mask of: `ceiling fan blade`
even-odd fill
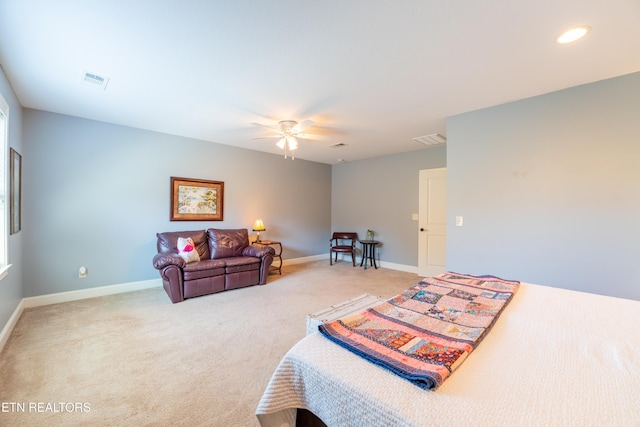
[[[258,139],[265,139],[278,138],[282,138],[282,135],[271,135],[271,136],[254,137],[250,138],[253,140]]]
[[[295,134],[296,138],[306,140],[324,140],[328,138],[323,137],[325,136],[314,134]]]
[[[266,125],[258,123],[249,123],[254,126],[259,127],[267,128],[267,129],[279,131],[281,129],[277,126],[274,126]]]
[[[291,129],[291,133],[297,134],[298,133],[302,132],[306,129],[310,127],[314,124],[314,122],[310,120],[304,120],[304,121],[296,125]]]

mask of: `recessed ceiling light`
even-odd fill
[[[582,25],[584,26],[579,26],[571,28],[564,32],[556,38],[556,42],[560,44],[565,44],[573,42],[578,40],[584,37],[590,32],[591,28],[590,26]]]

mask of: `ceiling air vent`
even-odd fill
[[[95,73],[88,72],[84,71],[82,78],[82,81],[86,84],[97,88],[101,88],[106,91],[106,87],[109,81],[109,78],[95,74]]]
[[[336,143],[328,146],[331,148],[341,148],[346,146],[347,144],[340,142],[338,143]]]
[[[428,146],[437,145],[446,143],[446,137],[436,133],[437,134],[433,134],[419,137],[413,138],[415,141],[419,142]]]

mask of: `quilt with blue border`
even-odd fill
[[[389,370],[423,389],[436,389],[463,362],[489,331],[517,291],[520,283],[516,281],[506,280],[493,276],[475,276],[448,272],[435,277],[427,278],[385,302],[361,312],[319,326],[320,333],[341,346],[375,364]]]

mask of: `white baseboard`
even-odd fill
[[[23,298],[24,308],[29,308],[71,301],[133,291],[162,286],[162,280],[160,278],[149,280],[90,288],[44,295],[33,297]]]
[[[411,273],[418,274],[418,267],[416,266],[405,265],[401,264],[391,263],[383,261],[379,261],[380,268],[381,267]]]
[[[9,319],[0,333],[0,353],[1,353],[11,334],[16,325],[24,310],[24,300],[21,300],[20,302]]]
[[[322,255],[317,255],[305,257],[288,259],[284,259],[283,261],[283,265],[290,265],[299,264],[316,261],[324,259],[328,259],[329,254],[324,254]]]
[[[414,266],[392,263],[384,261],[376,260],[379,267],[402,271],[411,273],[418,274],[418,267]],[[329,258],[329,253],[324,254],[301,258],[291,259],[284,260],[286,264],[296,264],[320,260],[325,260]],[[351,261],[350,257],[341,255],[337,258],[343,261]],[[356,256],[356,264],[359,264],[363,258],[360,256]]]

